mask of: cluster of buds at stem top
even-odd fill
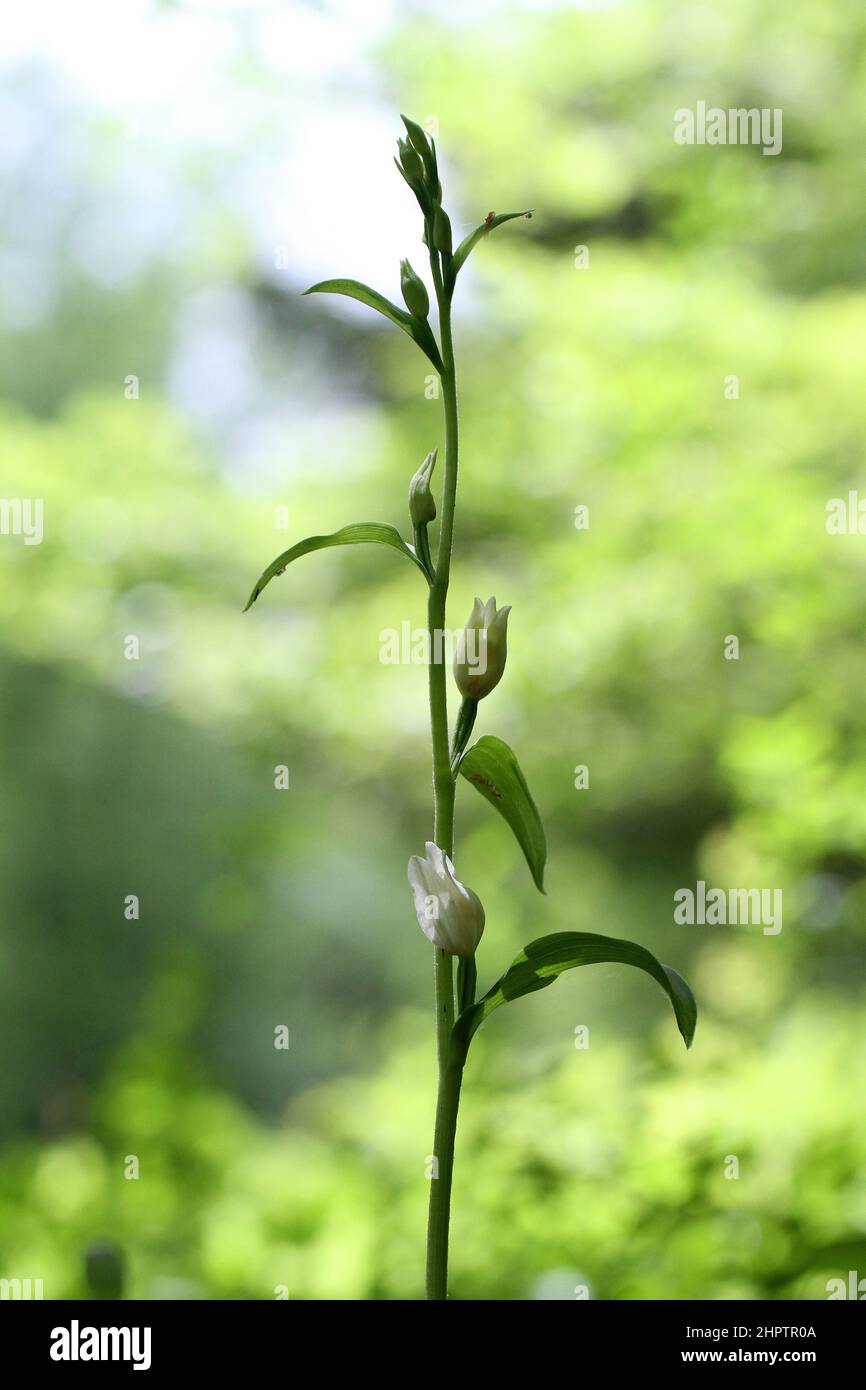
[[[399,158],[394,160],[403,177],[415,195],[425,217],[432,217],[441,204],[442,192],[438,171],[435,146],[421,126],[404,115],[402,119],[406,128],[407,138],[398,140]]]
[[[484,909],[476,894],[457,879],[453,863],[438,845],[428,840],[425,857],[413,855],[408,862],[408,875],[419,925],[433,945],[449,954],[468,960],[474,956],[485,925]]]
[[[509,604],[497,610],[495,597],[490,598],[486,604],[476,597],[467,623],[457,642],[453,670],[456,683],[465,700],[478,701],[490,693],[499,682],[504,672],[507,658],[507,622],[511,608]]]

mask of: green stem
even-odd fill
[[[442,657],[451,559],[458,466],[458,408],[449,303],[435,252],[431,252],[431,264],[438,302],[443,366],[441,377],[445,426],[445,465],[439,541],[435,573],[428,600],[428,626],[430,637],[429,689],[433,762],[434,842],[449,856],[453,858],[455,786],[451,770],[447,708],[446,666]],[[463,1062],[453,1059],[450,1040],[455,1005],[452,957],[439,949],[434,950],[434,962],[439,1080],[434,1138],[435,1169],[431,1179],[428,1221],[427,1266],[427,1298],[437,1300],[447,1299],[448,1239],[453,1160]]]
[[[459,960],[457,975],[457,1009],[458,1015],[474,1005],[477,982],[477,968],[475,956]]]
[[[463,1070],[462,1064],[453,1063],[440,1070],[434,1139],[434,1148],[437,1167],[432,1174],[428,1227],[427,1268],[427,1298],[431,1300],[447,1300],[448,1249],[451,1184],[460,1092]]]

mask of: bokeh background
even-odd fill
[[[478,721],[516,748],[549,833],[548,896],[539,897],[505,825],[465,786],[458,806],[459,869],[488,907],[479,973],[486,988],[527,939],[559,929],[634,937],[691,979],[701,1011],[694,1051],[685,1053],[661,993],[637,971],[595,966],[497,1014],[478,1036],[467,1071],[456,1168],[451,1291],[456,1298],[615,1298],[826,1298],[826,1280],[866,1272],[863,917],[866,904],[866,537],[827,534],[826,503],[866,484],[866,250],[861,219],[866,103],[866,13],[855,0],[563,3],[220,0],[29,5],[4,17],[2,41],[2,495],[45,498],[45,543],[0,536],[0,1277],[43,1278],[46,1298],[85,1295],[84,1252],[95,1239],[117,1241],[135,1297],[392,1299],[420,1297],[435,1078],[430,955],[412,914],[404,867],[431,831],[424,668],[380,663],[380,632],[424,619],[418,574],[387,551],[366,547],[308,557],[241,615],[253,579],[292,540],[366,518],[405,526],[406,480],[442,434],[423,359],[403,335],[355,304],[298,294],[312,279],[352,274],[399,298],[398,258],[424,266],[416,209],[391,162],[401,109],[437,124],[448,205],[460,236],[493,209],[537,208],[482,243],[462,276],[456,317],[465,445],[450,622],[461,624],[476,593],[513,604],[508,673]],[[784,930],[673,925],[673,892],[700,877],[714,885],[784,889]],[[674,110],[696,104],[783,108],[784,152],[674,144]],[[740,637],[740,660],[723,659],[726,635]],[[290,790],[274,790],[276,765],[290,768]],[[590,789],[574,789],[576,765],[590,766]]]

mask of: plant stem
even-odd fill
[[[443,286],[437,255],[431,253],[431,264],[438,302],[443,369],[441,375],[445,428],[445,462],[440,531],[435,576],[428,598],[428,625],[430,641],[429,689],[433,762],[434,841],[448,856],[453,858],[455,786],[451,771],[447,706],[446,669],[443,656],[447,593],[449,584],[458,470],[458,412],[449,300]],[[439,1080],[434,1138],[434,1154],[437,1166],[431,1179],[428,1221],[427,1264],[427,1299],[442,1300],[447,1298],[448,1239],[453,1159],[463,1062],[452,1058],[450,1038],[455,1006],[452,957],[437,948],[433,951]]]
[[[434,1148],[438,1169],[432,1177],[428,1221],[427,1274],[427,1298],[431,1300],[447,1300],[448,1244],[449,1230],[451,1182],[460,1093],[463,1069],[462,1064],[454,1063],[440,1069],[434,1140]]]

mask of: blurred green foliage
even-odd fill
[[[853,179],[866,133],[866,14],[856,5],[738,1],[719,10],[649,1],[597,9],[504,7],[452,27],[419,11],[377,43],[372,62],[386,106],[437,116],[456,236],[494,208],[535,205],[538,215],[488,237],[464,272],[458,322],[464,461],[450,622],[462,624],[476,592],[513,605],[508,672],[477,723],[514,746],[545,820],[550,846],[547,898],[539,899],[504,825],[464,787],[458,805],[458,866],[488,909],[478,971],[485,989],[527,939],[580,928],[635,938],[691,979],[701,1010],[694,1052],[683,1053],[663,997],[635,973],[607,966],[579,972],[492,1018],[472,1048],[458,1143],[453,1231],[453,1296],[632,1298],[824,1298],[826,1279],[866,1271],[863,914],[866,892],[865,537],[827,534],[825,503],[866,484],[864,245]],[[52,311],[3,333],[2,494],[45,498],[45,543],[0,537],[0,894],[0,1277],[43,1277],[47,1297],[84,1295],[86,1249],[111,1236],[125,1252],[130,1297],[420,1297],[434,1075],[429,952],[412,915],[404,864],[431,833],[424,669],[378,662],[381,631],[424,622],[420,577],[379,548],[305,558],[240,617],[252,580],[292,540],[365,518],[405,525],[405,485],[439,434],[438,405],[425,397],[425,361],[394,331],[307,300],[263,262],[238,190],[263,153],[251,134],[232,150],[156,157],[169,224],[194,228],[119,285],[95,284],[62,255],[70,227],[124,210],[109,175],[130,158],[119,131],[33,71],[13,72],[7,88],[54,132],[61,116],[74,136],[46,142],[10,212],[7,240],[33,238],[55,278]],[[269,413],[284,390],[291,424],[245,473],[235,431],[189,415],[175,400],[182,306],[200,292],[230,287],[257,383],[244,410]],[[784,152],[674,145],[673,111],[697,101],[784,108]],[[673,891],[701,877],[718,886],[782,886],[785,928],[673,926]],[[248,52],[232,91],[261,90],[266,128],[274,92]],[[349,231],[337,274],[356,274]],[[275,765],[290,766],[291,791],[274,791]],[[141,399],[124,398],[127,373],[141,373]],[[723,660],[725,635],[740,637],[740,661]],[[140,894],[141,920],[123,918],[127,894]],[[590,766],[590,790],[574,790],[575,765]],[[140,636],[141,660],[123,658],[127,634]],[[272,1046],[278,1025],[291,1029],[287,1053]],[[590,530],[574,529],[576,506],[589,506]],[[590,1027],[590,1049],[574,1049],[576,1026]]]

